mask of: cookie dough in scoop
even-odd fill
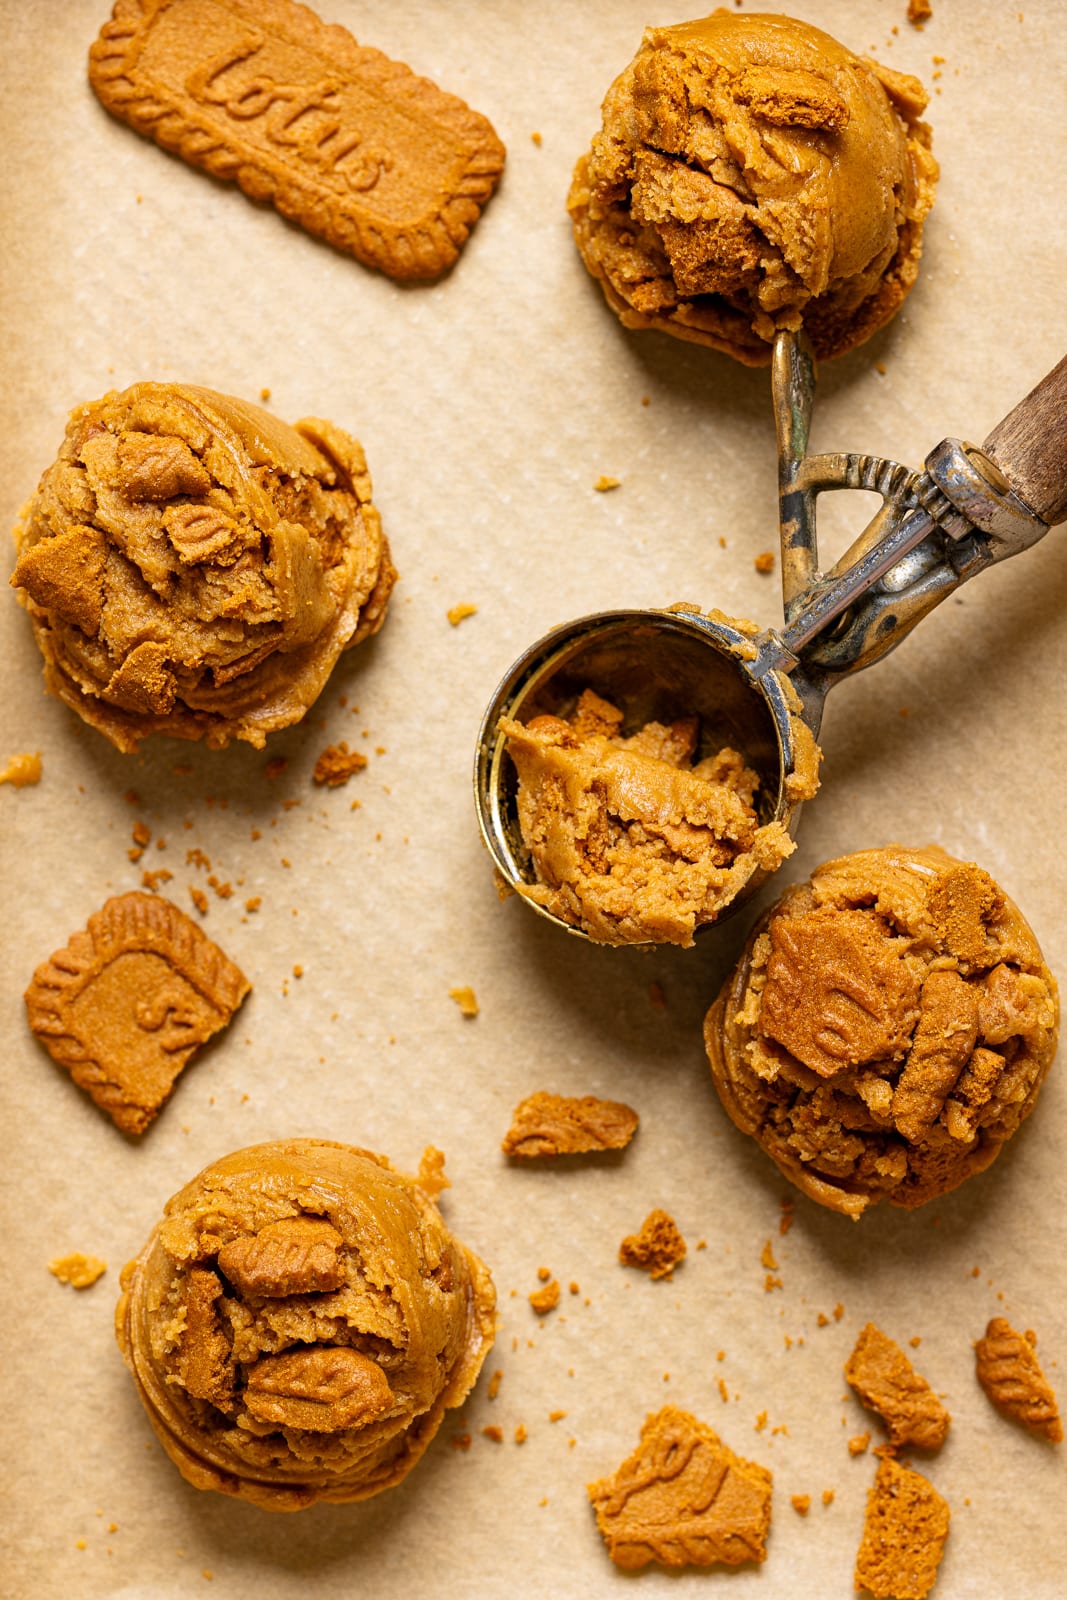
[[[236,738],[262,747],[267,734],[300,720],[319,695],[340,653],[379,629],[395,578],[361,446],[332,423],[307,418],[292,428],[255,405],[196,386],[143,382],[74,411],[57,461],[46,471],[16,530],[18,559],[12,581],[32,619],[49,689],[122,750],[132,751],[146,734],[160,732],[221,748]]]
[[[696,928],[714,921],[756,872],[771,872],[796,848],[782,822],[760,824],[754,801],[759,779],[736,750],[725,747],[698,760],[699,719],[687,716],[667,724],[652,721],[624,737],[624,711],[586,688],[568,719],[542,714],[525,724],[507,719],[500,724],[518,774],[517,808],[520,830],[539,882],[519,887],[525,897],[599,942],[616,945],[655,942],[691,946]],[[812,755],[811,789],[814,793],[816,760]]]
[[[493,1342],[495,1296],[488,1270],[448,1232],[433,1197],[447,1184],[439,1151],[427,1150],[418,1178],[405,1177],[379,1155],[328,1140],[293,1139],[239,1150],[208,1167],[172,1199],[140,1255],[124,1269],[116,1326],[118,1341],[159,1441],[186,1479],[197,1488],[218,1490],[275,1511],[298,1510],[320,1500],[343,1502],[365,1499],[401,1481],[418,1461],[439,1428],[446,1408],[462,1404]]]

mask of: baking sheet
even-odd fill
[[[764,1568],[642,1575],[641,1594],[848,1595],[873,1460],[845,1448],[872,1420],[847,1393],[840,1367],[868,1318],[905,1343],[955,1416],[946,1447],[924,1466],[954,1517],[936,1595],[1053,1598],[1067,1560],[1063,1456],[996,1417],[974,1383],[971,1344],[994,1313],[1038,1330],[1045,1369],[1063,1394],[1067,1373],[1063,1064],[1054,1067],[1034,1117],[990,1172],[915,1215],[882,1209],[855,1226],[797,1196],[793,1229],[777,1233],[786,1184],[720,1111],[701,1050],[700,1021],[758,906],[682,953],[597,950],[497,897],[474,823],[469,774],[481,708],[517,651],[553,624],[601,607],[693,600],[768,622],[780,614],[777,587],[752,561],[775,542],[775,470],[769,380],[706,350],[620,329],[575,254],[563,205],[572,164],[598,125],[598,101],[649,23],[687,14],[633,0],[599,4],[324,0],[320,12],[486,112],[510,148],[504,180],[452,275],[434,286],[399,288],[160,151],[105,115],[85,83],[86,54],[105,7],[3,0],[4,150],[2,522],[8,526],[57,448],[72,405],[142,378],[192,381],[269,403],[284,418],[327,415],[362,439],[402,579],[382,635],[344,660],[309,718],[258,753],[155,742],[126,759],[42,692],[37,651],[13,595],[0,608],[5,668],[1,755],[40,749],[45,772],[38,788],[0,788],[6,1290],[1,1303],[6,1596],[174,1598],[192,1595],[573,1597],[620,1592],[583,1490],[633,1449],[644,1414],[671,1400],[774,1471],[775,1514]],[[299,1132],[375,1147],[411,1170],[430,1141],[448,1153],[448,1222],[493,1268],[501,1332],[477,1389],[403,1486],[369,1503],[278,1517],[187,1487],[154,1443],[111,1336],[117,1280],[170,1194],[211,1159],[237,1146]],[[812,444],[918,461],[946,433],[980,439],[1067,348],[1063,281],[1067,6],[939,3],[923,32],[907,25],[904,0],[806,0],[798,14],[927,82],[942,178],[918,287],[895,322],[861,350],[823,369]],[[1063,857],[1067,567],[1058,535],[963,590],[878,668],[835,692],[824,724],[824,784],[781,882],[853,847],[931,840],[988,868],[1023,907],[1054,971],[1067,972]],[[211,901],[205,926],[255,983],[235,1025],[187,1070],[161,1118],[139,1142],[126,1141],[28,1035],[21,995],[35,965],[148,866],[171,869],[170,897],[188,909],[197,847],[236,894]],[[641,1112],[641,1132],[625,1155],[528,1171],[508,1166],[498,1147],[514,1103],[536,1088],[620,1097]],[[616,1264],[617,1243],[656,1205],[675,1215],[691,1251],[672,1281],[654,1283]],[[340,737],[369,752],[369,768],[336,793],[311,786],[314,757]],[[57,1284],[45,1262],[73,1248],[105,1256],[108,1274],[83,1294]],[[827,506],[822,553],[834,556],[869,512],[863,497],[835,496]],[[559,1311],[539,1321],[526,1302],[543,1264],[566,1286]],[[470,984],[482,1010],[465,1021],[447,990]],[[783,1287],[767,1292],[760,1251],[771,1238]],[[154,834],[143,862],[126,859],[135,820]],[[459,601],[479,609],[457,628],[444,615]],[[813,1496],[806,1520],[789,1507],[793,1493]]]

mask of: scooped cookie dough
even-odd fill
[[[379,629],[395,578],[360,444],[330,423],[308,418],[291,428],[255,405],[194,386],[145,382],[74,410],[58,458],[45,473],[16,530],[18,558],[12,581],[32,619],[49,689],[122,750],[131,751],[149,733],[160,732],[221,747],[238,738],[261,748],[268,733],[300,720],[319,694],[341,652]]]
[[[1032,1109],[1056,1050],[1059,994],[1032,932],[1011,900],[980,867],[954,859],[938,848],[912,849],[894,845],[828,861],[804,885],[791,887],[754,927],[737,965],[705,1019],[705,1039],[715,1085],[732,1121],[761,1145],[788,1179],[817,1202],[855,1218],[879,1199],[910,1208],[943,1194],[989,1166]]]
[[[568,719],[545,715],[524,724],[508,719],[500,724],[519,778],[517,805],[520,830],[540,882],[519,887],[523,895],[596,941],[611,944],[659,942],[691,946],[696,928],[713,921],[756,872],[771,872],[796,848],[781,822],[760,825],[754,801],[759,779],[736,751],[727,747],[694,763],[700,733],[698,719],[690,717],[667,724],[652,722],[623,737],[624,711],[586,689]]]
[[[417,1179],[395,1172],[385,1158],[332,1141],[295,1139],[241,1149],[208,1167],[172,1199],[140,1255],[124,1269],[116,1326],[118,1341],[159,1441],[190,1484],[247,1499],[270,1511],[300,1510],[318,1500],[345,1502],[367,1498],[403,1479],[428,1447],[448,1407],[459,1405],[468,1393],[493,1342],[495,1296],[488,1270],[447,1230],[433,1197],[446,1185],[439,1152],[428,1149]]]
[[[785,16],[719,10],[700,20],[647,30],[637,56],[611,86],[603,103],[603,127],[577,165],[568,202],[581,257],[626,327],[656,329],[721,350],[750,366],[767,363],[777,330],[805,328],[819,358],[837,356],[865,340],[894,315],[917,278],[924,220],[933,202],[938,171],[922,114],[927,98],[919,81],[858,57],[821,30]]]

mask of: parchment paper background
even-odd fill
[[[682,952],[643,954],[583,946],[496,893],[474,823],[469,774],[481,710],[512,657],[554,623],[602,607],[694,600],[769,622],[780,615],[777,581],[754,572],[753,556],[775,543],[775,470],[769,380],[706,350],[620,329],[574,251],[563,203],[573,162],[599,124],[599,100],[651,21],[674,22],[699,9],[626,0],[598,4],[323,0],[321,12],[486,112],[510,148],[504,180],[452,276],[431,287],[398,288],[142,140],[104,114],[86,85],[86,55],[106,8],[86,0],[3,0],[2,523],[9,526],[58,446],[72,405],[142,378],[192,381],[269,402],[283,418],[327,415],[362,438],[402,579],[381,637],[342,662],[312,716],[258,753],[157,743],[126,759],[43,693],[31,631],[12,594],[0,605],[3,675],[1,755],[41,749],[45,776],[37,789],[1,789],[4,1242],[1,1473],[7,1600],[71,1597],[570,1597],[621,1594],[629,1582],[606,1559],[583,1488],[631,1452],[646,1412],[672,1400],[775,1472],[774,1522],[764,1568],[639,1577],[640,1595],[847,1596],[874,1459],[848,1457],[846,1437],[877,1425],[846,1393],[840,1367],[867,1318],[906,1343],[955,1416],[947,1446],[923,1466],[953,1508],[938,1598],[1059,1596],[1067,1553],[1064,1458],[994,1415],[973,1380],[972,1342],[995,1312],[1038,1330],[1045,1367],[1066,1400],[1064,1068],[1054,1068],[1034,1117],[992,1171],[918,1214],[875,1213],[856,1226],[797,1197],[793,1230],[777,1235],[784,1181],[720,1112],[701,1049],[700,1022],[755,910]],[[477,1390],[403,1486],[370,1503],[278,1517],[187,1487],[154,1443],[110,1332],[119,1274],[174,1191],[212,1158],[241,1145],[297,1132],[365,1143],[412,1170],[429,1141],[449,1156],[449,1224],[491,1264],[500,1294],[500,1337]],[[1067,349],[1064,0],[939,0],[924,32],[905,23],[905,0],[802,0],[801,15],[935,88],[929,113],[943,174],[919,286],[891,328],[822,372],[814,448],[868,450],[914,464],[946,433],[979,439]],[[1059,975],[1067,974],[1063,851],[1067,568],[1060,531],[944,605],[898,653],[832,697],[823,731],[824,784],[781,882],[851,848],[930,839],[988,868],[1023,907]],[[21,995],[35,965],[148,866],[173,870],[172,898],[188,908],[194,846],[237,888],[204,922],[256,986],[233,1028],[188,1070],[159,1121],[138,1144],[125,1140],[29,1037]],[[498,1149],[514,1103],[540,1087],[623,1098],[641,1112],[641,1133],[623,1157],[512,1171]],[[656,1205],[672,1211],[691,1247],[673,1281],[655,1283],[616,1264],[617,1243]],[[370,752],[369,769],[332,794],[310,784],[316,754],[339,737]],[[84,1294],[57,1284],[45,1262],[73,1248],[106,1256],[108,1275]],[[870,513],[863,498],[836,496],[823,527],[831,559]],[[544,1263],[566,1286],[560,1311],[539,1322],[525,1301]],[[771,1238],[784,1287],[766,1294],[759,1252]],[[464,1021],[447,990],[470,983],[482,1013]],[[126,860],[136,819],[154,832],[143,863]],[[464,600],[478,615],[452,629],[445,609]],[[592,491],[601,473],[623,480],[613,494]],[[806,1520],[788,1502],[801,1491],[814,1499]]]

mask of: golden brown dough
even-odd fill
[[[385,1158],[329,1140],[294,1139],[242,1149],[209,1166],[172,1199],[139,1256],[124,1269],[116,1323],[118,1341],[159,1441],[190,1484],[244,1498],[268,1510],[296,1511],[318,1500],[341,1502],[364,1499],[399,1482],[414,1466],[438,1430],[446,1408],[463,1402],[495,1337],[495,1292],[484,1264],[448,1232],[433,1197],[444,1184],[439,1151],[428,1151],[417,1179],[394,1171]]]
[[[320,693],[340,653],[379,629],[395,578],[362,450],[356,441],[328,422],[308,418],[291,428],[257,406],[195,386],[145,382],[74,410],[58,458],[44,475],[15,532],[19,558],[11,581],[30,615],[44,660],[46,686],[122,750],[133,750],[146,734],[160,732],[221,747],[238,738],[262,747],[267,734],[301,719]]]
[[[639,1121],[637,1113],[623,1103],[600,1099],[594,1096],[566,1097],[538,1091],[520,1103],[513,1114],[512,1124],[502,1143],[503,1153],[514,1158],[527,1159],[625,1148],[636,1132]]]
[[[878,1600],[923,1600],[934,1584],[949,1529],[950,1515],[946,1501],[922,1475],[892,1459],[882,1459],[868,1497],[863,1534],[855,1569],[855,1587],[869,1592]]]
[[[767,363],[776,331],[804,327],[819,357],[837,356],[865,340],[894,314],[917,278],[924,219],[933,202],[938,167],[930,153],[930,132],[919,118],[927,99],[919,81],[860,58],[816,27],[776,14],[739,14],[721,8],[703,19],[646,30],[640,50],[604,97],[602,128],[576,167],[568,203],[579,251],[625,326],[656,329],[721,350],[750,366]]]
[[[931,846],[922,850],[893,845],[825,862],[805,885],[791,887],[757,924],[705,1022],[705,1039],[714,1081],[724,1106],[739,1129],[753,1136],[795,1185],[819,1203],[855,1218],[880,1199],[905,1207],[920,1206],[989,1166],[1032,1109],[1055,1053],[1059,1013],[1057,985],[1020,910],[982,869]]]
[[[930,1450],[938,1449],[944,1441],[951,1421],[950,1415],[924,1378],[916,1372],[906,1354],[874,1324],[866,1323],[844,1368],[845,1377],[865,1406],[877,1412],[884,1422],[892,1447],[911,1445]]]
[[[521,894],[599,942],[614,944],[657,942],[691,946],[696,928],[712,922],[756,874],[772,871],[796,848],[781,822],[760,824],[754,802],[759,779],[735,750],[725,747],[698,760],[699,718],[685,717],[668,724],[651,721],[624,736],[624,711],[586,688],[568,717],[538,715],[526,724],[506,719],[500,724],[519,777],[517,804],[520,829],[540,882],[519,887]],[[810,792],[817,786],[817,753],[812,754]]]
[[[992,1403],[1005,1414],[1019,1421],[1031,1432],[1057,1443],[1063,1440],[1063,1429],[1054,1392],[1044,1375],[1035,1353],[1036,1336],[1031,1329],[1022,1334],[1013,1329],[1005,1318],[990,1319],[985,1336],[975,1344],[977,1379]]]
[[[609,1477],[587,1485],[598,1526],[613,1562],[623,1569],[638,1569],[653,1561],[667,1567],[729,1565],[764,1561],[771,1514],[772,1476],[765,1467],[736,1456],[709,1427],[678,1407],[668,1406],[646,1417],[637,1450]]]

